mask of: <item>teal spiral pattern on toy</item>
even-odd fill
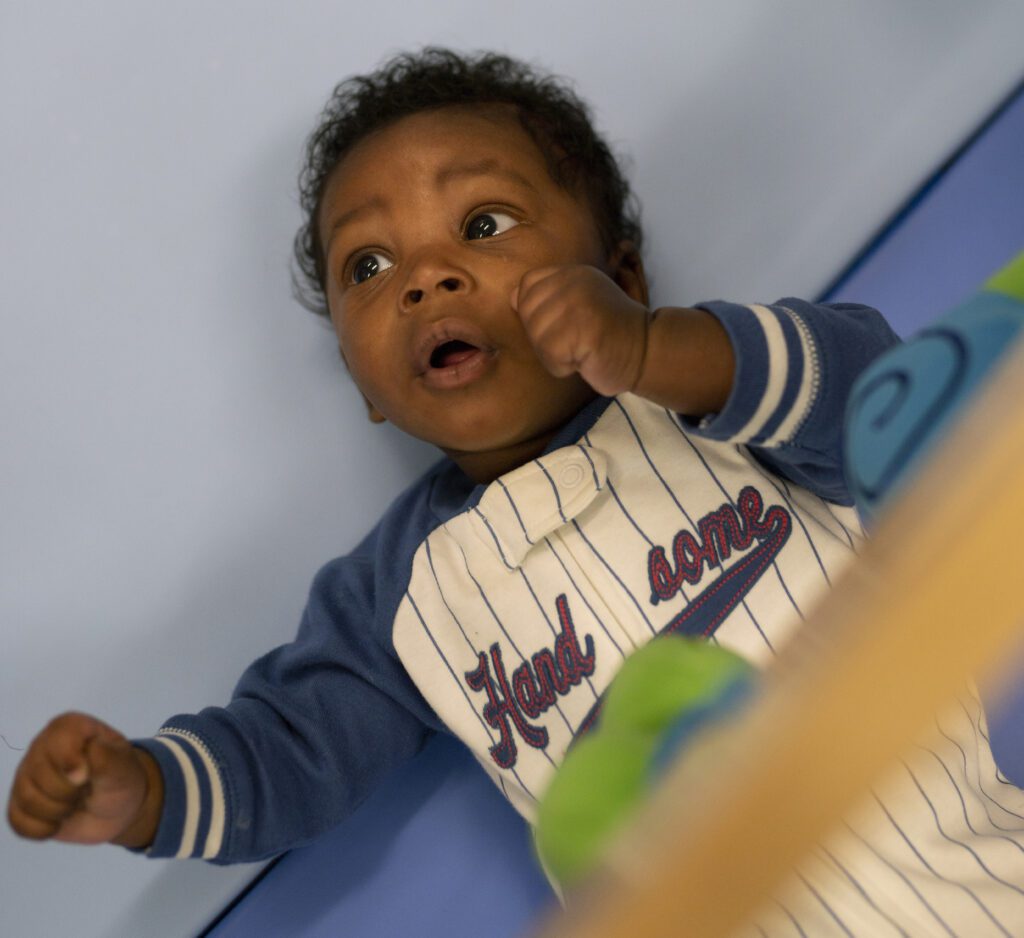
[[[849,487],[864,521],[870,521],[888,498],[906,484],[1018,336],[1024,323],[1024,252],[1020,253],[978,292],[911,339],[881,356],[860,376],[851,393],[845,427],[845,468]]]

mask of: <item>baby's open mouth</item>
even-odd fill
[[[478,347],[461,340],[450,340],[438,345],[430,355],[429,363],[431,368],[446,368],[458,365],[480,351]]]
[[[490,373],[496,365],[498,350],[492,346],[483,330],[470,320],[450,317],[425,325],[415,344],[413,367],[425,386],[435,391],[449,391],[470,386]]]

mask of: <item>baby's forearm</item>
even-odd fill
[[[735,361],[733,349],[725,329],[713,315],[701,309],[664,307],[655,311],[649,325],[643,364],[633,391],[639,395],[674,411],[692,417],[721,412],[729,396],[734,381]]]

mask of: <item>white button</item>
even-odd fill
[[[569,463],[562,467],[559,473],[559,481],[561,485],[567,488],[573,488],[579,485],[583,480],[585,476],[583,467],[578,463]]]

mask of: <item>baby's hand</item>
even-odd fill
[[[127,846],[145,846],[152,840],[156,819],[151,810],[155,798],[162,802],[162,784],[157,766],[148,754],[132,746],[120,733],[95,718],[79,713],[67,713],[56,718],[34,739],[17,770],[8,804],[8,819],[15,832],[24,837],[90,844],[112,841]]]
[[[521,319],[529,339],[546,369],[558,378],[578,372],[597,392],[610,396],[635,387],[643,367],[649,314],[646,307],[630,298],[615,282],[597,268],[580,265],[540,268],[526,272],[510,300]]]

